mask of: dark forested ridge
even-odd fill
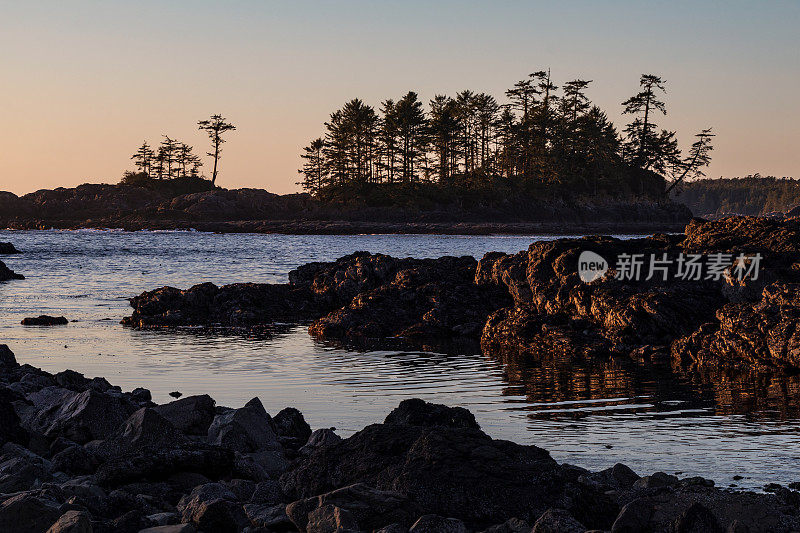
[[[639,92],[622,102],[623,113],[633,118],[620,134],[603,110],[591,103],[585,92],[592,81],[577,79],[556,87],[548,71],[538,71],[517,83],[505,93],[506,101],[500,102],[488,94],[465,90],[453,97],[437,95],[425,106],[416,92],[409,92],[397,100],[385,99],[377,110],[356,97],[331,114],[324,126],[324,136],[316,139],[303,149],[302,187],[319,198],[345,200],[381,197],[384,202],[394,199],[401,203],[417,195],[415,185],[429,184],[423,196],[464,197],[480,196],[487,200],[511,192],[518,198],[617,198],[662,200],[669,184],[704,175],[701,170],[710,162],[711,138],[710,128],[700,131],[687,154],[680,151],[675,132],[659,128],[656,117],[667,113],[664,101],[665,81],[654,75],[641,75]]]
[[[728,215],[765,215],[785,213],[800,205],[800,180],[789,178],[763,177],[757,174],[739,178],[702,179],[685,184],[680,191],[672,195],[673,200],[684,204],[692,211],[693,215],[708,218],[712,218]]]

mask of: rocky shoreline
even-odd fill
[[[800,360],[800,219],[778,220],[749,217],[735,217],[713,221],[693,220],[682,234],[623,240],[610,237],[590,237],[533,243],[528,250],[517,254],[489,253],[482,258],[399,259],[360,251],[332,262],[303,265],[290,273],[288,284],[236,284],[220,287],[207,283],[184,290],[166,287],[131,298],[133,313],[122,323],[139,328],[194,326],[222,328],[256,328],[279,322],[310,322],[309,333],[322,340],[357,346],[395,345],[442,351],[454,345],[459,352],[470,346],[486,354],[572,362],[593,358],[623,357],[630,360],[671,364],[675,371],[758,371],[796,375]],[[640,279],[618,279],[613,263],[603,277],[589,283],[580,280],[577,261],[583,251],[610,260],[638,255],[676,265],[696,255],[699,279],[683,279],[674,271],[648,275],[647,265],[641,265]],[[717,278],[708,275],[716,268]]]
[[[332,429],[311,429],[299,411],[287,407],[271,417],[257,398],[236,409],[219,406],[207,395],[185,397],[166,404],[154,405],[146,388],[125,392],[101,378],[89,379],[69,369],[53,375],[28,365],[19,365],[8,347],[0,344],[0,530],[19,532],[267,532],[276,531],[337,532],[469,532],[698,531],[793,531],[800,528],[800,492],[772,484],[766,494],[718,489],[711,480],[658,473],[642,477],[620,463],[598,473],[554,461],[545,449],[489,438],[466,409],[406,400],[379,422],[343,440]]]
[[[80,229],[84,228],[137,230],[191,230],[227,233],[338,234],[392,234],[403,233],[426,234],[577,234],[601,232],[605,233],[644,234],[656,231],[680,231],[692,215],[685,206],[672,202],[601,200],[593,202],[570,203],[560,200],[508,200],[508,205],[464,207],[449,204],[418,207],[352,205],[338,206],[323,203],[306,194],[276,195],[260,189],[217,189],[177,195],[168,192],[127,185],[84,184],[77,187],[38,191],[19,197],[11,193],[0,192],[0,227],[15,229]]]

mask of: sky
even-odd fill
[[[556,84],[576,78],[594,80],[587,93],[621,129],[625,122],[619,103],[636,92],[641,73],[655,73],[667,80],[667,114],[658,125],[676,130],[684,149],[698,130],[712,126],[717,136],[708,177],[758,174],[800,177],[800,1],[546,1],[289,0],[55,1],[0,0],[0,107],[0,189],[22,194],[39,189],[93,182],[117,182],[125,170],[133,168],[129,157],[144,140],[157,144],[165,133],[206,151],[207,139],[196,127],[197,121],[219,112],[236,125],[223,149],[218,184],[227,188],[258,187],[279,193],[296,192],[301,148],[323,133],[323,122],[347,100],[358,97],[377,107],[384,98],[397,98],[414,89],[425,102],[437,94],[453,94],[464,89],[487,92],[504,102],[504,91],[533,71],[550,68]]]

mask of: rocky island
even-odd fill
[[[519,254],[487,253],[479,262],[471,258],[399,259],[378,254],[356,253],[330,263],[311,263],[291,271],[288,284],[236,284],[220,287],[207,283],[184,290],[166,287],[132,298],[133,312],[123,323],[138,328],[200,326],[223,329],[258,328],[277,322],[310,322],[309,332],[320,339],[359,346],[396,345],[435,350],[472,347],[487,354],[570,360],[616,357],[671,363],[678,372],[699,369],[793,373],[800,367],[800,340],[796,327],[800,311],[800,219],[775,220],[752,217],[734,217],[712,221],[694,219],[681,234],[658,234],[645,238],[622,240],[608,236],[536,242]],[[676,265],[690,256],[698,258],[698,267],[717,268],[717,277],[704,273],[697,279],[685,279],[674,272],[641,273],[640,279],[621,279],[613,268],[589,284],[578,277],[578,258],[585,250],[606,258],[652,257]],[[752,271],[739,279],[732,271],[740,269]]]
[[[191,396],[158,406],[145,388],[125,392],[102,378],[88,378],[69,369],[54,375],[18,362],[7,346],[0,344],[0,530],[24,533],[88,532],[131,533],[302,531],[310,533],[345,532],[581,532],[589,530],[633,531],[793,531],[800,527],[800,492],[774,484],[766,494],[718,489],[710,479],[678,477],[661,472],[642,477],[620,463],[598,473],[554,461],[545,449],[494,439],[484,433],[468,410],[406,399],[381,422],[373,424],[345,439],[325,427],[312,431],[298,410],[287,407],[271,417],[256,397],[240,408],[219,407],[208,395]]]

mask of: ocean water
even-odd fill
[[[707,376],[691,379],[673,375],[669,371],[610,362],[588,366],[540,365],[517,361],[504,362],[485,355],[386,351],[357,352],[320,344],[309,337],[304,326],[289,326],[268,337],[220,336],[189,332],[137,331],[119,325],[120,318],[131,313],[127,298],[164,285],[186,288],[200,282],[286,282],[289,270],[309,261],[330,260],[360,250],[403,256],[482,255],[489,251],[518,252],[534,241],[556,238],[551,236],[457,236],[409,235],[303,236],[179,232],[83,231],[0,231],[0,241],[12,241],[24,254],[0,257],[10,267],[26,276],[26,280],[0,283],[0,343],[7,343],[20,361],[55,372],[70,368],[91,376],[103,376],[128,391],[140,385],[149,389],[158,403],[171,400],[167,393],[210,394],[221,405],[238,407],[257,395],[272,414],[289,405],[301,410],[313,428],[334,427],[344,436],[380,420],[403,399],[415,397],[470,409],[488,435],[547,448],[557,460],[597,470],[622,461],[642,475],[657,471],[709,477],[722,486],[757,488],[768,482],[800,482],[800,411],[797,400],[799,384]],[[70,325],[50,328],[20,326],[21,318],[42,314],[65,315]]]

